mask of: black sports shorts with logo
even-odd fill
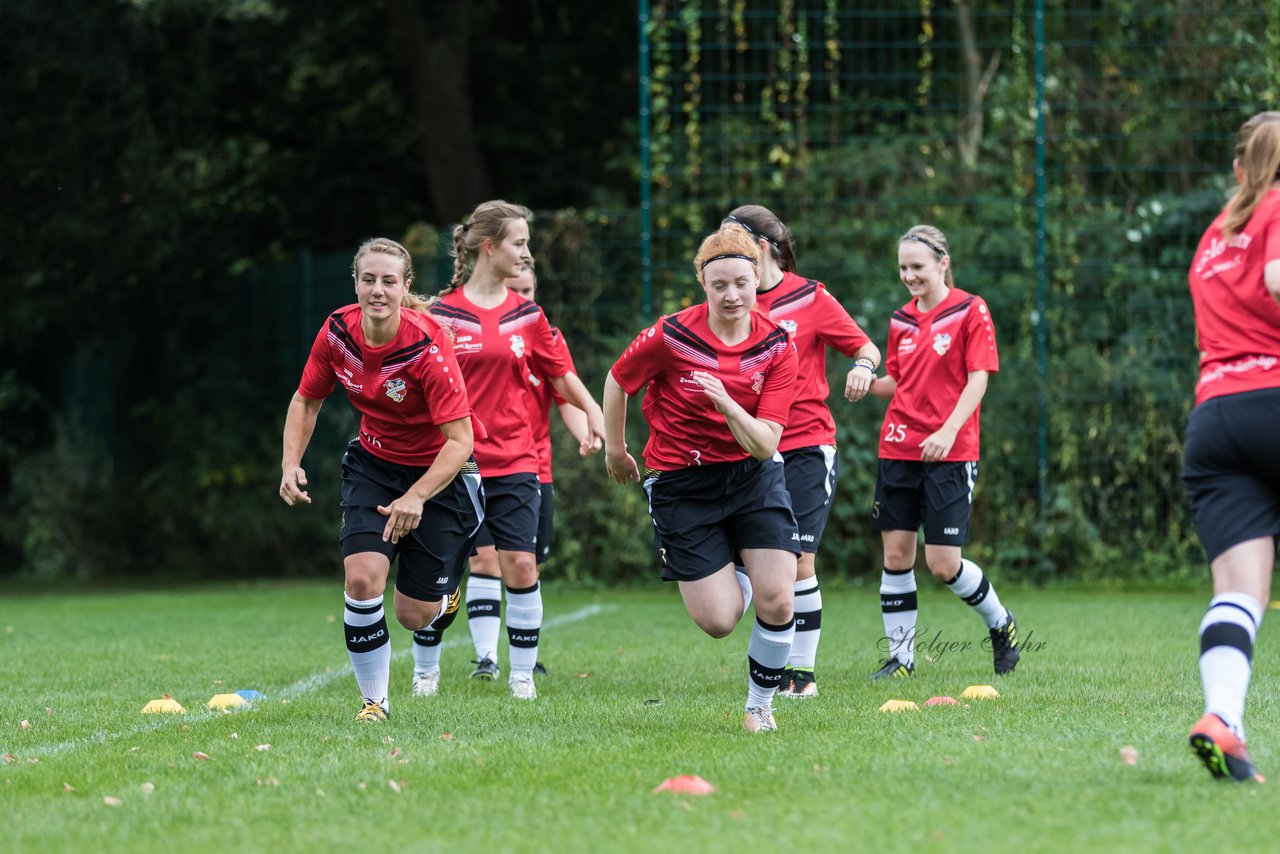
[[[797,521],[801,552],[816,553],[827,523],[834,497],[838,471],[838,461],[835,448],[832,444],[793,449],[783,452],[785,482]]]
[[[552,546],[554,529],[553,521],[554,509],[553,505],[554,485],[550,482],[540,484],[541,495],[536,540],[536,561],[540,566],[549,558]],[[478,548],[495,546],[493,535],[489,531],[487,520],[481,527],[474,544],[473,556]]]
[[[978,463],[974,461],[925,462],[910,460],[880,459],[879,463],[874,504],[871,513],[872,529],[880,531],[918,531],[923,523],[926,545],[962,545],[968,542],[971,507],[978,474]]]
[[[1211,398],[1193,409],[1186,428],[1182,477],[1189,496],[1195,527],[1210,562],[1229,548],[1252,539],[1280,536],[1280,458],[1275,439],[1280,422],[1280,389],[1265,389]]]
[[[649,511],[655,527],[655,542],[663,561],[662,579],[696,582],[734,563],[736,554],[745,549],[775,549],[799,554],[799,536],[789,494],[786,489],[782,458],[776,454],[764,461],[751,458],[737,462],[713,464],[660,472],[647,468],[644,485],[649,497]]]
[[[483,478],[486,501],[486,518],[474,546],[493,546],[504,551],[537,552],[542,490],[536,474],[528,473],[517,473],[509,475]]]
[[[340,536],[344,557],[363,552],[377,552],[398,563],[396,586],[404,595],[417,600],[436,601],[456,591],[466,566],[476,531],[485,516],[484,492],[475,459],[470,459],[455,478],[425,504],[419,527],[395,543],[381,539],[388,520],[376,508],[391,504],[423,476],[427,468],[402,465],[378,458],[363,448],[357,440],[351,440],[343,457],[341,495],[343,515]]]

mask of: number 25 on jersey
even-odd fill
[[[886,429],[884,437],[884,441],[889,442],[901,442],[905,440],[906,436],[906,426],[903,424],[895,424],[891,422],[886,422]]]

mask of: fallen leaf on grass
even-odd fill
[[[654,794],[664,791],[670,791],[677,794],[684,794],[698,796],[710,794],[716,791],[715,787],[704,779],[697,775],[680,775],[665,780],[652,790]]]
[[[445,732],[440,735],[440,740],[448,741],[453,739],[453,732]]]
[[[577,678],[589,678],[590,674],[589,672],[586,672],[582,673],[576,674]]]
[[[123,801],[121,799],[111,796],[103,796],[103,804],[110,807],[118,807],[123,805]]]
[[[32,726],[29,720],[23,720],[20,722],[19,727],[20,730],[30,730]]]
[[[0,756],[6,764],[8,763],[17,761],[20,758],[14,754],[6,753]]]
[[[127,752],[131,753],[140,751],[141,748],[139,746],[135,746],[130,748]]]
[[[44,707],[44,711],[47,716],[51,716],[53,710],[49,707]]]
[[[197,760],[209,760],[211,756],[201,751],[197,751],[193,753],[193,758]]]
[[[1123,763],[1128,766],[1136,765],[1139,757],[1139,751],[1131,745],[1127,745],[1119,749],[1120,756]]]
[[[148,781],[140,784],[140,789],[143,795],[149,797],[154,793],[156,787],[155,787],[154,783]]]
[[[402,749],[397,746],[391,750],[388,754],[388,759],[393,759],[397,757],[402,754]]]
[[[258,786],[268,785],[269,786],[278,786],[279,782],[277,778],[273,776],[269,776],[267,779],[258,778],[256,782]]]
[[[75,791],[75,787],[68,783],[64,781],[63,788],[64,793],[70,793]]]
[[[239,737],[237,732],[233,732],[228,735],[228,739],[231,740],[237,740]]]
[[[321,788],[316,788],[315,793],[318,797],[325,797],[326,795],[325,791]]]
[[[255,749],[260,752],[263,752],[271,749],[271,744],[260,744],[255,747]]]
[[[367,791],[367,783],[362,782],[357,785],[358,790],[363,791]]]
[[[400,783],[393,779],[389,779],[388,784],[392,791],[399,795],[402,791]]]
[[[986,740],[986,736],[972,735],[972,740],[976,742],[982,742]]]

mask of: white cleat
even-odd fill
[[[524,700],[533,700],[537,698],[537,691],[531,674],[525,673],[513,673],[510,678],[509,683],[510,692],[513,698]]]
[[[418,697],[428,697],[437,695],[439,690],[440,671],[415,672],[412,683],[412,695]]]
[[[743,727],[746,732],[753,733],[772,731],[776,731],[778,727],[774,719],[772,709],[764,707],[752,707],[745,710]]]

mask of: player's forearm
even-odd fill
[[[584,412],[587,419],[593,414],[600,415],[601,409],[576,373],[570,372],[563,376],[551,379],[552,385],[564,399]]]
[[[974,413],[980,404],[986,390],[988,382],[988,373],[984,371],[973,371],[968,376],[968,380],[951,414],[946,420],[942,426],[953,431],[958,432]]]
[[[893,398],[896,392],[897,383],[896,379],[891,376],[885,376],[876,378],[871,384],[868,391],[872,396],[888,400]]]
[[[472,454],[474,442],[470,417],[440,425],[447,439],[421,478],[409,489],[409,493],[425,502],[438,493],[454,479]]]
[[[562,420],[572,436],[580,443],[588,439],[588,423],[586,413],[579,408],[566,402],[558,405],[558,409]]]
[[[302,458],[313,434],[318,415],[323,401],[305,399],[295,392],[288,408],[283,432],[282,451],[282,470],[301,465]]]
[[[872,374],[878,368],[881,362],[881,354],[878,347],[872,342],[868,341],[856,350],[852,355],[854,362],[865,359],[871,362]]]
[[[735,402],[724,414],[729,427],[739,445],[755,459],[764,460],[772,456],[776,451],[781,438],[782,427],[776,423],[760,419],[750,415]]]
[[[625,425],[628,396],[610,373],[606,378],[603,395],[603,417],[605,432],[604,438],[606,454],[624,453],[626,449],[625,434]]]

